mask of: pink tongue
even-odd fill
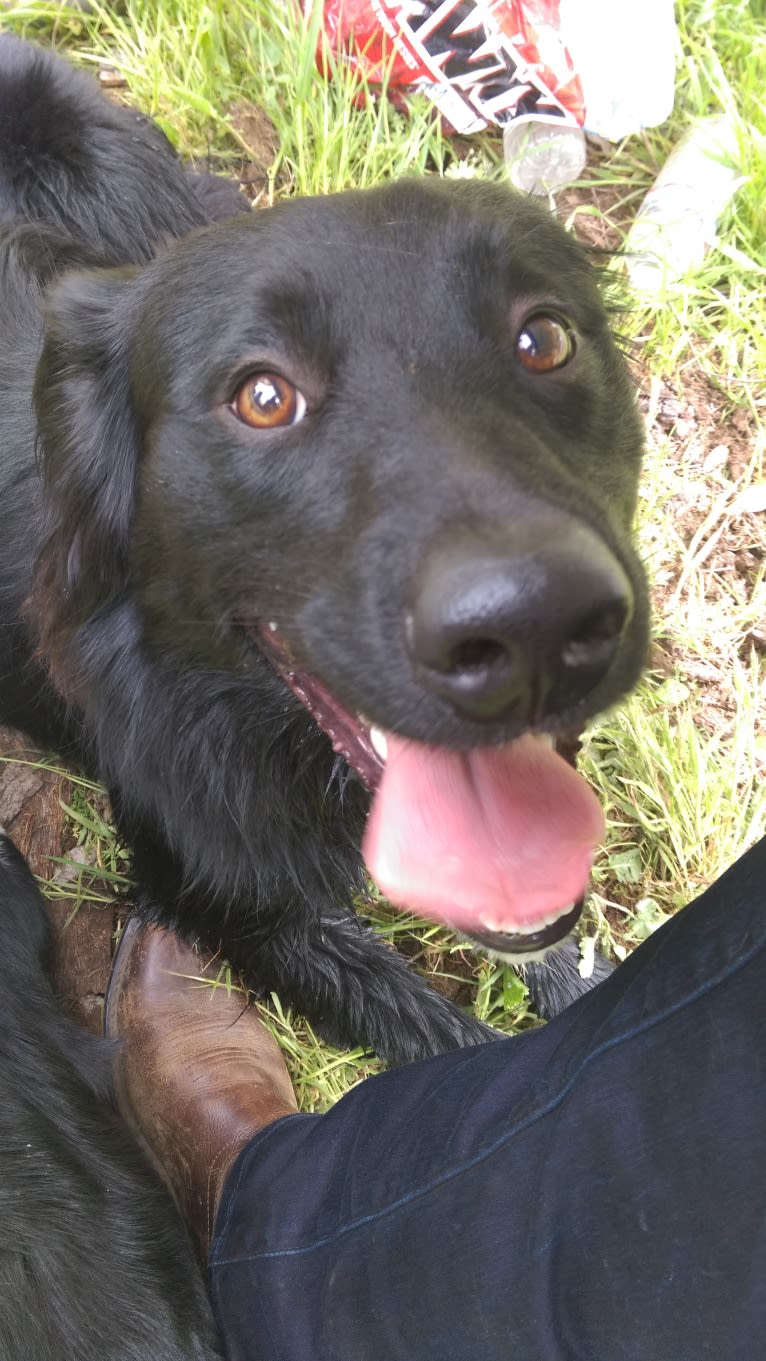
[[[482,748],[466,753],[428,747],[388,734],[387,764],[368,821],[364,850],[367,866],[378,887],[398,906],[466,928],[512,931],[520,926],[527,929],[571,907],[585,890],[595,849],[604,834],[603,818],[597,799],[579,775],[544,743],[528,735],[502,748]]]

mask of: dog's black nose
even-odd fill
[[[494,530],[466,535],[432,549],[422,564],[413,606],[407,620],[408,647],[421,679],[463,716],[481,720],[511,719],[533,723],[550,713],[563,712],[590,693],[609,670],[634,606],[628,577],[607,546],[586,527],[564,516],[536,522],[528,520],[504,539]]]

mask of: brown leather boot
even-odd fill
[[[169,1187],[206,1263],[216,1214],[226,1176],[241,1148],[264,1126],[297,1110],[292,1086],[277,1043],[239,993],[228,995],[224,986],[212,988],[201,980],[217,977],[217,971],[205,968],[197,951],[183,944],[173,933],[130,920],[116,955],[107,994],[105,1021],[107,1035],[122,1042],[116,1061],[116,1086],[118,1107],[154,1166]]]

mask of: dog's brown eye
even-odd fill
[[[302,419],[306,410],[305,398],[287,379],[275,372],[258,372],[249,376],[241,385],[235,395],[232,406],[238,418],[252,428],[264,430],[293,425]]]
[[[575,352],[575,340],[572,331],[558,318],[550,314],[540,313],[527,319],[516,341],[516,354],[523,367],[534,373],[547,373],[562,367],[571,360]]]

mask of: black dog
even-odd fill
[[[153,125],[105,102],[89,82],[56,59],[6,37],[0,40],[0,181],[3,332],[0,413],[3,458],[0,545],[0,715],[81,761],[109,786],[120,834],[132,851],[141,912],[224,951],[258,991],[275,990],[340,1042],[363,1042],[396,1061],[483,1039],[490,1033],[433,991],[352,912],[363,883],[360,845],[374,788],[369,858],[396,899],[452,920],[502,952],[523,958],[561,938],[575,919],[597,821],[580,781],[530,730],[566,741],[634,684],[646,653],[647,594],[630,535],[642,442],[630,386],[585,256],[541,207],[496,186],[426,181],[288,204],[192,231],[233,206],[211,181],[186,175]]]
[[[167,1361],[212,1361],[220,1356],[202,1284],[185,1231],[168,1194],[145,1165],[110,1110],[110,1046],[85,1032],[58,1012],[44,970],[50,934],[45,908],[26,865],[7,839],[0,834],[0,993],[3,1002],[0,1035],[0,1268],[3,1286],[0,1301],[0,1355],[4,1361],[131,1361],[152,1356]]]

